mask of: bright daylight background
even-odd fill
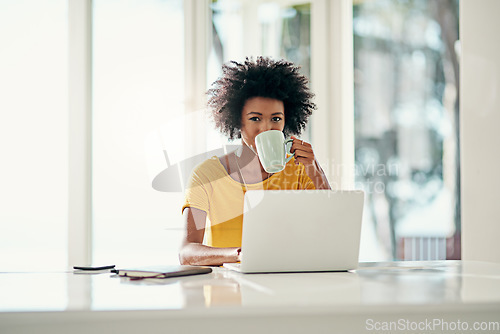
[[[0,198],[0,270],[19,270],[25,268],[40,270],[48,268],[65,268],[67,260],[67,162],[68,158],[67,133],[68,129],[67,102],[67,8],[65,0],[1,0],[0,5]]]
[[[458,4],[455,0],[431,1],[357,0],[353,8],[353,16],[357,186],[368,192],[363,229],[360,261],[456,258],[460,233],[459,164],[457,121]],[[177,263],[177,252],[182,236],[181,208],[182,192],[163,192],[152,189],[151,181],[164,168],[174,168],[194,154],[214,150],[228,143],[211,127],[202,110],[187,110],[185,86],[184,9],[182,0],[93,0],[92,143],[93,263],[118,265]],[[67,267],[67,141],[68,137],[67,92],[67,2],[62,0],[1,0],[0,5],[0,145],[1,158],[0,189],[0,270],[59,269]],[[304,75],[311,76],[311,8],[315,1],[286,1],[213,0],[210,9],[212,15],[207,73],[201,76],[206,87],[219,75],[222,62],[258,54],[285,58],[301,65]],[[202,126],[205,133],[201,136],[185,126],[187,118]],[[303,137],[311,139],[309,127]],[[198,151],[189,150],[194,142]]]

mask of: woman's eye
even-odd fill
[[[274,122],[279,122],[283,119],[280,117],[273,117],[272,120]]]
[[[253,117],[249,119],[252,121],[257,121],[261,120],[257,117]]]

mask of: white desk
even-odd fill
[[[393,332],[440,332],[448,326],[450,332],[489,333],[500,333],[500,265],[480,262],[440,261],[436,262],[398,262],[361,264],[358,271],[338,273],[259,274],[243,275],[217,267],[212,274],[174,279],[134,281],[105,274],[90,275],[67,273],[0,273],[0,333],[195,333],[374,333],[386,326],[397,326]],[[493,331],[470,330],[475,325],[493,327]],[[417,326],[428,326],[421,330]]]

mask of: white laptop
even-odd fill
[[[257,190],[246,192],[245,199],[243,221],[241,263],[225,263],[224,267],[246,273],[301,272],[324,271],[344,271],[357,268],[358,264],[360,238],[364,196],[363,191],[346,191],[316,190],[270,191]]]

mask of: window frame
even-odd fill
[[[92,177],[91,173],[92,167],[92,153],[91,149],[92,143],[92,86],[91,82],[92,64],[92,0],[68,0],[68,122],[68,230],[68,267],[70,268],[74,265],[86,265],[91,263],[92,255]]]

